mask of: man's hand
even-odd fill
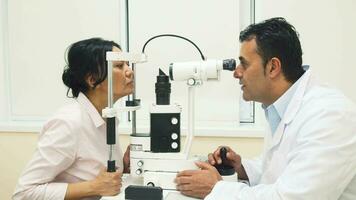
[[[124,168],[123,173],[130,173],[130,145],[128,145],[124,154],[123,158],[123,162]]]
[[[122,186],[122,181],[121,176],[122,178],[122,172],[117,171],[115,172],[109,172],[105,171],[107,170],[106,168],[102,168],[100,172],[97,176],[92,182],[91,180],[91,186],[96,195],[105,196],[113,196],[118,194],[119,193]]]
[[[227,151],[226,155],[226,159],[227,159],[225,164],[234,167],[235,171],[237,172],[241,167],[242,166],[241,161],[241,156],[237,154],[229,147],[225,147]],[[214,152],[209,154],[208,156],[208,160],[211,165],[221,164],[222,162],[221,156],[220,153],[220,149],[224,146],[220,146]]]
[[[218,181],[222,180],[222,178],[214,166],[212,166],[208,163],[202,162],[196,162],[196,165],[202,170],[189,170],[183,171],[177,174],[175,181],[177,184],[177,189],[183,194],[189,196],[200,198],[205,198],[211,191],[215,185]]]
[[[239,179],[246,180],[248,180],[248,177],[244,168],[241,162],[241,156],[233,151],[230,147],[225,146],[225,147],[227,151],[226,155],[226,159],[227,159],[225,164],[232,166],[234,168],[238,175]],[[220,164],[223,162],[222,161],[220,153],[220,149],[224,146],[220,146],[214,152],[209,154],[208,157],[208,162],[212,165]]]

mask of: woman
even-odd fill
[[[61,108],[47,121],[42,130],[39,139],[38,146],[32,159],[19,180],[13,199],[24,199],[28,200],[45,199],[98,199],[102,196],[117,195],[121,187],[121,177],[123,172],[129,172],[129,155],[128,147],[123,157],[117,140],[113,157],[116,161],[118,169],[113,173],[106,172],[105,166],[108,159],[108,147],[106,143],[106,122],[101,116],[101,110],[107,106],[107,72],[106,51],[121,51],[118,44],[98,38],[93,38],[74,43],[70,46],[67,57],[67,65],[62,76],[63,82],[68,87],[67,96],[70,90],[74,99],[71,103]],[[113,91],[114,101],[133,92],[133,73],[126,62],[113,62]]]

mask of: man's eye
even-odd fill
[[[245,69],[247,66],[245,62],[240,62],[240,65]]]

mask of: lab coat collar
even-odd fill
[[[288,124],[293,120],[296,115],[296,114],[300,108],[302,101],[303,98],[308,85],[311,81],[311,71],[309,68],[299,80],[298,79],[299,84],[294,95],[293,96],[287,108],[282,120],[285,123],[283,124]]]
[[[303,75],[298,81],[299,82],[295,92],[281,120],[281,122],[278,126],[275,133],[272,139],[272,134],[267,134],[266,138],[267,140],[267,144],[271,145],[267,148],[270,149],[279,144],[284,134],[285,129],[288,124],[292,122],[300,108],[307,86],[310,81],[311,77],[311,69],[307,69]],[[268,140],[272,140],[272,143],[268,142]]]
[[[87,111],[88,114],[97,128],[105,124],[105,122],[99,113],[94,106],[90,101],[84,94],[80,92],[77,98],[77,102],[81,105],[83,109]]]

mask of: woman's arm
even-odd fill
[[[68,184],[66,183],[56,183],[52,181],[65,170],[72,165],[75,160],[75,156],[77,147],[77,139],[75,134],[70,134],[71,128],[65,121],[58,119],[52,119],[47,123],[43,129],[38,142],[37,148],[31,160],[26,167],[18,182],[13,198],[16,200],[29,199],[33,200],[40,199],[52,200],[57,199],[63,199],[65,195]]]
[[[68,185],[67,192],[66,190],[65,200],[73,200],[94,196],[112,196],[117,195],[120,191],[122,184],[122,173],[120,172],[106,172],[106,168],[103,168],[95,179],[91,181],[87,181],[78,183],[73,183]]]
[[[123,159],[123,164],[124,166],[123,173],[130,173],[130,145],[128,145],[124,154]]]

